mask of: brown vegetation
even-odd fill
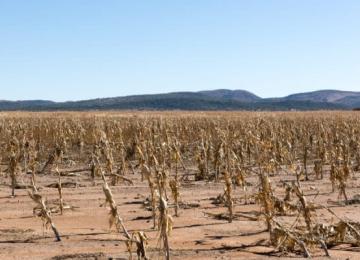
[[[7,240],[1,240],[5,253],[0,254],[2,260],[15,243],[25,244],[23,250],[34,253],[25,243],[29,242],[40,248],[46,245],[45,226],[51,227],[59,244],[67,248],[71,254],[103,254],[96,251],[107,241],[116,242],[119,248],[105,244],[101,251],[112,257],[132,257],[135,251],[138,259],[173,258],[183,259],[196,257],[206,259],[222,255],[231,257],[250,256],[331,256],[340,257],[351,251],[360,246],[360,218],[357,214],[360,160],[360,115],[353,112],[269,113],[221,112],[192,113],[168,112],[113,112],[69,113],[0,113],[1,202],[5,209],[0,215],[0,234],[11,227],[15,233]],[[42,236],[35,219],[31,218],[32,199],[37,205],[33,210],[35,216],[40,216],[44,224]],[[46,253],[31,256],[35,258],[60,257],[60,251],[50,250]],[[16,232],[18,225],[34,230],[33,235]],[[117,229],[114,235],[102,222],[107,221]],[[83,233],[77,233],[78,225],[84,227]],[[109,206],[109,211],[98,210],[99,204],[103,208]],[[13,206],[16,201],[21,204],[21,210]],[[85,246],[88,241],[93,241],[93,246]],[[194,234],[186,238],[185,231]]]

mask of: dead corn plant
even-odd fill
[[[108,185],[104,174],[100,168],[100,172],[103,180],[103,190],[106,199],[105,204],[110,206],[110,213],[109,224],[110,230],[114,226],[119,233],[123,233],[126,239],[126,244],[131,260],[132,258],[132,245],[135,243],[137,247],[137,253],[138,259],[142,259],[147,260],[149,259],[146,252],[147,240],[148,240],[144,232],[140,231],[138,232],[134,232],[131,236],[126,228],[122,219],[119,214],[117,205],[114,199],[111,191]]]
[[[233,210],[234,202],[232,196],[232,180],[230,174],[226,171],[222,174],[224,174],[225,185],[224,192],[226,200],[226,204],[228,208],[229,214],[229,218],[228,220],[230,224],[233,220]]]
[[[114,225],[119,233],[123,233],[126,238],[130,240],[131,240],[131,237],[129,233],[124,225],[123,221],[118,212],[118,209],[113,197],[112,193],[105,179],[105,177],[103,174],[103,179],[104,183],[103,186],[103,190],[106,199],[105,204],[106,205],[108,204],[110,207],[110,211],[109,226],[111,229]]]
[[[172,229],[173,224],[173,220],[171,216],[168,211],[168,203],[166,197],[167,179],[167,175],[164,168],[164,164],[160,165],[156,157],[153,155],[155,170],[155,175],[157,182],[157,186],[159,194],[159,199],[158,208],[159,212],[158,219],[159,239],[161,243],[160,250],[163,250],[165,254],[165,259],[170,259],[170,251],[169,236]],[[162,169],[159,168],[162,167]]]
[[[172,179],[169,183],[174,200],[175,208],[175,216],[178,217],[179,203],[180,194],[179,190],[180,186],[178,172],[178,164],[181,159],[180,153],[179,152],[177,148],[175,147],[173,151],[173,159],[175,162],[175,172],[174,179]]]
[[[19,175],[20,169],[19,162],[17,154],[15,152],[11,152],[10,156],[9,157],[9,166],[8,170],[11,180],[11,194],[13,198],[15,195],[15,189],[16,189],[18,185],[17,178],[18,173]]]
[[[299,186],[295,184],[294,183],[293,188],[294,192],[298,198],[300,202],[301,205],[300,210],[301,211],[305,221],[308,232],[311,234],[313,230],[313,226],[312,215],[313,208],[309,205],[303,192]]]
[[[257,200],[260,204],[264,213],[265,219],[266,219],[267,229],[271,234],[273,229],[272,223],[272,219],[274,215],[274,207],[273,194],[271,186],[270,180],[266,173],[260,173],[259,176],[260,182],[260,186],[259,191],[257,195]]]
[[[31,199],[37,204],[40,209],[38,216],[40,216],[43,222],[44,227],[48,228],[50,226],[55,236],[57,242],[61,241],[60,235],[51,217],[51,213],[49,209],[47,207],[45,201],[42,196],[37,192],[34,190],[38,190],[35,188],[33,188],[34,191],[29,191],[28,193]]]
[[[156,196],[157,192],[156,186],[153,179],[150,168],[145,164],[144,164],[142,168],[142,173],[145,178],[148,182],[149,187],[150,191],[150,198],[152,215],[153,223],[153,227],[155,230],[156,226],[156,207],[157,209],[156,203],[157,205],[157,200]]]
[[[133,259],[132,254],[132,248],[134,243],[135,243],[137,248],[136,252],[137,254],[138,260],[147,260],[151,259],[147,256],[147,252],[146,250],[148,242],[148,239],[145,233],[141,231],[139,232],[134,232],[132,235],[132,236],[131,240],[127,240],[126,243],[127,249],[129,253],[129,259],[131,260]]]
[[[32,188],[36,188],[36,175],[37,169],[39,164],[37,160],[38,154],[36,147],[35,141],[34,139],[30,139],[32,140],[28,141],[27,149],[28,161],[28,169],[31,173],[30,182]]]
[[[173,222],[171,215],[168,212],[168,206],[166,201],[162,195],[160,195],[159,204],[159,219],[158,223],[159,227],[159,232],[160,236],[159,238],[162,243],[163,249],[165,253],[165,257],[167,260],[170,259],[170,251],[169,236],[172,230]]]
[[[51,172],[51,171],[53,167],[62,156],[63,152],[60,146],[57,145],[54,150],[50,153],[48,158],[46,162],[41,171],[41,174],[48,173],[46,172]]]
[[[58,168],[58,166],[56,166],[55,170],[58,176],[58,185],[57,185],[59,197],[59,206],[61,216],[63,214],[64,206],[63,196],[62,187],[61,174]]]

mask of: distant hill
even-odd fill
[[[342,104],[347,105],[347,100],[352,100],[352,102],[360,102],[360,92],[341,91],[335,90],[320,90],[318,91],[311,92],[305,93],[293,94],[286,97],[284,98],[287,100],[305,101],[305,100],[309,101],[320,102],[326,102]]]
[[[55,102],[42,100],[36,100],[16,101],[12,101],[0,100],[0,111],[3,110],[7,111],[8,110],[31,110],[32,108],[39,109],[45,109],[52,106],[56,104]]]
[[[243,90],[237,90],[217,89],[219,90],[203,91],[197,92],[206,96],[221,99],[226,99],[239,101],[246,102],[252,102],[261,100],[261,98],[250,92]]]
[[[293,94],[281,99],[289,101],[305,101],[320,102],[324,102],[332,104],[336,104],[351,109],[358,107],[360,107],[360,92],[345,91],[331,90],[321,90],[317,91],[304,93]]]
[[[284,111],[289,110],[349,110],[360,107],[360,92],[341,91],[333,90],[323,90],[305,93],[292,94],[286,97],[263,99],[250,92],[243,90],[234,90],[221,89],[195,92],[178,92],[162,94],[144,95],[138,95],[121,97],[105,98],[78,101],[60,102],[56,102],[40,100],[18,101],[12,101],[0,100],[0,111],[7,111],[19,110],[40,111],[73,110],[77,111],[86,110],[107,110],[111,109],[118,110],[132,109],[139,110],[273,110],[271,111],[280,110]]]

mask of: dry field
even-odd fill
[[[360,112],[291,112],[287,113],[229,112],[129,112],[0,113],[0,259],[224,259],[264,259],[268,258],[297,259],[308,257],[323,259],[360,259]]]

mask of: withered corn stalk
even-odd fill
[[[160,241],[162,241],[164,252],[165,250],[165,258],[168,260],[170,259],[170,253],[169,236],[172,229],[173,222],[172,218],[168,212],[168,206],[166,200],[160,194],[159,205],[159,223]]]
[[[339,230],[340,232],[339,237],[341,241],[345,241],[346,229],[349,229],[351,233],[355,238],[357,242],[358,245],[360,245],[360,229],[355,227],[351,222],[346,220],[342,218],[341,218],[331,209],[327,207],[322,207],[325,208],[327,210],[334,216],[340,220],[339,226],[340,226]],[[359,224],[358,226],[360,226]]]
[[[12,152],[9,158],[9,166],[8,170],[10,175],[11,181],[11,186],[12,191],[11,193],[13,198],[15,195],[15,190],[18,184],[17,180],[17,176],[19,171],[18,158],[14,151]]]
[[[180,195],[179,190],[179,185],[178,181],[175,176],[175,179],[171,180],[169,183],[174,200],[175,208],[175,216],[178,217],[179,203],[179,199]]]
[[[104,182],[103,186],[103,190],[106,198],[106,203],[104,204],[109,204],[110,208],[110,213],[109,224],[110,228],[115,225],[116,228],[119,233],[123,233],[126,239],[127,239],[126,243],[129,254],[132,260],[132,244],[135,243],[137,247],[137,253],[138,259],[142,259],[147,260],[149,259],[146,252],[147,240],[145,233],[141,231],[135,232],[131,235],[126,228],[121,217],[119,215],[117,206],[115,202],[111,191],[107,183],[104,175],[101,170],[101,175]]]
[[[51,226],[51,228],[54,233],[57,242],[61,241],[60,235],[53,221],[52,222],[51,214],[46,205],[45,201],[41,195],[37,192],[33,191],[28,191],[28,193],[31,199],[36,203],[37,203],[40,208],[40,216],[43,221],[45,227]],[[36,188],[32,189],[35,190],[36,190]]]
[[[51,170],[54,165],[62,156],[63,151],[62,150],[60,146],[56,146],[54,150],[50,153],[48,159],[45,164],[41,171],[41,174],[43,174],[47,172],[51,172]]]
[[[150,191],[150,196],[152,213],[153,225],[154,230],[156,227],[156,189],[155,184],[152,177],[150,168],[145,164],[144,164],[142,168],[142,173],[145,178],[148,182],[149,187]]]
[[[305,242],[297,237],[293,232],[285,227],[272,217],[271,216],[271,221],[274,222],[274,223],[276,227],[272,233],[270,233],[272,237],[271,236],[272,241],[275,241],[279,239],[276,237],[280,235],[282,238],[284,235],[288,237],[292,240],[293,240],[292,243],[297,243],[302,249],[305,257],[307,258],[311,258],[311,255],[309,250]],[[267,216],[265,215],[266,218],[270,218],[270,216]]]
[[[241,166],[236,166],[236,173],[234,177],[234,179],[235,185],[241,187],[244,192],[244,204],[247,205],[248,203],[247,185],[245,177],[246,177],[246,173],[245,170],[242,169]]]
[[[139,260],[148,260],[150,259],[147,255],[146,249],[148,241],[148,239],[145,233],[141,231],[137,232],[135,232],[132,234],[132,238],[131,240],[127,240],[126,243],[127,249],[129,253],[129,259],[132,260],[132,247],[133,243],[135,243],[137,248],[137,255]]]
[[[100,171],[99,166],[100,165],[98,156],[93,153],[92,152],[91,159],[90,167],[91,167],[90,175],[92,182],[92,183],[94,187],[96,183],[95,180],[96,176],[100,175],[99,172]]]
[[[323,179],[323,168],[322,161],[320,160],[316,160],[314,163],[314,170],[316,178],[317,179]]]
[[[260,182],[260,189],[258,195],[258,200],[262,207],[264,211],[264,215],[266,219],[267,229],[271,234],[273,229],[272,223],[272,219],[274,214],[274,206],[273,195],[270,180],[266,173],[261,173],[259,174]]]
[[[175,151],[173,155],[174,156],[175,164],[175,174],[174,179],[169,182],[169,185],[171,189],[172,194],[174,199],[175,207],[175,216],[178,217],[179,203],[180,192],[179,191],[180,184],[178,178],[178,163],[180,159],[180,155],[177,149],[175,149]]]
[[[28,169],[29,169],[31,173],[30,182],[32,188],[36,190],[33,191],[37,191],[36,188],[36,174],[38,163],[36,160],[37,158],[37,154],[38,154],[35,146],[35,142],[36,141],[32,140],[30,142],[29,140],[28,151]]]
[[[105,177],[103,177],[104,182],[103,187],[103,191],[105,195],[106,199],[106,204],[109,204],[110,208],[110,215],[109,224],[110,228],[114,225],[119,233],[123,232],[124,236],[129,240],[131,240],[131,237],[129,233],[124,225],[123,221],[118,212],[118,209],[113,197],[112,193],[105,179]]]
[[[154,164],[155,168],[155,175],[157,183],[157,186],[159,194],[159,202],[158,207],[159,211],[158,222],[159,233],[159,237],[161,244],[160,249],[163,248],[165,255],[165,259],[170,259],[170,253],[169,236],[172,229],[173,224],[173,220],[171,216],[168,211],[168,203],[166,199],[167,175],[166,175],[164,163],[160,166],[160,165],[155,155],[153,155]]]
[[[305,220],[306,225],[309,233],[312,233],[313,229],[312,224],[311,213],[311,209],[308,204],[306,199],[302,191],[298,185],[294,185],[294,191],[298,198],[301,204],[301,211]]]
[[[226,199],[226,204],[228,208],[229,214],[229,223],[231,223],[233,219],[233,204],[234,204],[232,196],[232,181],[230,175],[227,171],[224,172],[225,186],[224,190]]]
[[[61,174],[58,168],[58,166],[56,166],[55,171],[57,172],[58,176],[58,185],[57,185],[59,196],[59,206],[61,216],[63,214],[64,206],[62,193],[62,189]]]
[[[304,143],[303,150],[303,168],[305,176],[305,180],[308,181],[309,179],[307,166],[308,156],[308,152],[309,148],[306,143],[305,145]]]

